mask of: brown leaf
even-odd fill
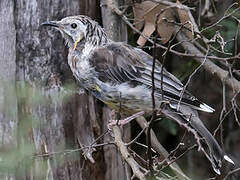
[[[150,1],[145,1],[141,3],[134,3],[133,7],[134,19],[134,26],[140,31],[144,24],[144,19],[143,17],[145,13],[146,12],[150,9],[155,5],[155,3]]]
[[[190,24],[191,22],[191,20],[189,16],[187,11],[183,9],[177,8],[179,9],[177,9],[180,21],[187,29],[184,28],[183,31],[186,35],[186,36],[192,40],[194,37],[192,33],[192,24]],[[176,3],[180,5],[181,5],[181,1],[180,3],[179,0],[177,0]]]
[[[144,12],[144,19],[149,21],[150,22],[156,23],[155,22],[156,16],[160,13],[161,13],[162,10],[166,8],[166,6],[161,4],[158,4],[154,3],[154,5],[149,9],[147,10],[149,11]]]
[[[151,35],[155,30],[155,24],[149,23],[151,22],[146,21],[145,24],[142,34],[149,38]],[[141,46],[141,47],[144,46],[145,42],[146,44],[147,39],[145,37],[141,36],[138,38],[137,44]]]
[[[155,22],[157,14],[160,13],[163,8],[165,8],[165,6],[154,3],[153,2],[151,9],[150,7],[147,11],[143,12],[144,23],[145,23],[144,25],[144,29],[142,33],[148,38],[150,37],[155,30]],[[140,36],[137,42],[140,46],[142,46],[146,43],[147,39],[142,36]]]
[[[170,9],[168,9],[162,13],[159,17],[158,24],[158,28],[157,30],[159,34],[162,39],[162,43],[164,44],[168,42],[169,41],[171,37],[174,32],[175,28],[174,24],[170,23],[167,22],[166,19],[170,21],[171,21],[175,20],[174,16],[174,12],[173,10],[169,8]]]
[[[150,23],[154,24],[154,31],[155,29],[155,22],[156,16],[160,13],[159,19],[158,22],[158,27],[157,29],[159,34],[162,39],[162,43],[165,43],[169,41],[174,31],[174,25],[167,22],[165,19],[172,20],[174,20],[174,12],[171,8],[167,8],[165,5],[157,4],[147,12],[144,16],[145,21],[149,22]]]
[[[144,24],[144,28],[142,33],[145,37],[149,38],[155,30],[155,23],[157,15],[160,14],[158,22],[158,32],[161,38],[162,38],[162,42],[164,43],[168,42],[172,35],[174,31],[174,26],[171,24],[166,22],[164,19],[165,18],[169,20],[174,20],[174,11],[169,8],[167,10],[167,6],[149,1],[145,1],[141,3],[136,3],[134,6],[134,21],[135,27],[139,30],[140,30]],[[147,39],[142,36],[140,36],[137,42],[140,46],[142,46],[146,43]]]

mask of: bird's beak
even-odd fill
[[[43,23],[40,25],[45,26],[50,26],[58,28],[60,27],[58,22],[56,21],[48,21]]]

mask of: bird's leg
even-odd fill
[[[134,114],[133,115],[121,120],[110,120],[108,124],[108,129],[113,129],[111,128],[115,125],[119,125],[122,126],[130,122],[134,119],[138,117],[143,115],[144,113],[144,111],[139,111],[141,112],[138,112]],[[111,113],[113,117],[115,114],[116,113],[112,111]]]

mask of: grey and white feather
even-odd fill
[[[68,45],[69,49],[68,62],[73,74],[81,86],[87,90],[99,99],[113,108],[119,108],[120,104],[122,109],[129,114],[140,111],[148,113],[152,111],[152,100],[151,96],[152,88],[152,79],[151,75],[152,69],[152,57],[140,49],[131,46],[125,43],[111,41],[107,36],[103,28],[98,25],[98,23],[85,16],[80,15],[63,18],[61,21],[52,21],[43,23],[43,25],[52,26],[58,29],[62,34]],[[182,83],[173,75],[164,68],[161,73],[162,65],[157,61],[154,74],[155,80],[155,95],[156,107],[160,107],[163,102],[166,105],[160,110],[164,115],[178,122],[186,124],[191,128],[197,131],[198,135],[203,137],[208,147],[209,159],[215,172],[220,174],[220,170],[223,158],[232,164],[233,162],[221,148],[217,142],[198,117],[197,110],[208,112],[214,112],[214,109],[197,99],[187,91],[183,91],[184,87]]]

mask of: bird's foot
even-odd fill
[[[138,117],[143,115],[144,113],[144,111],[139,111],[141,112],[138,112],[134,114],[133,115],[121,120],[110,120],[108,124],[108,129],[111,130],[113,126],[118,125],[122,127],[123,125],[127,124],[133,120],[134,119]]]

